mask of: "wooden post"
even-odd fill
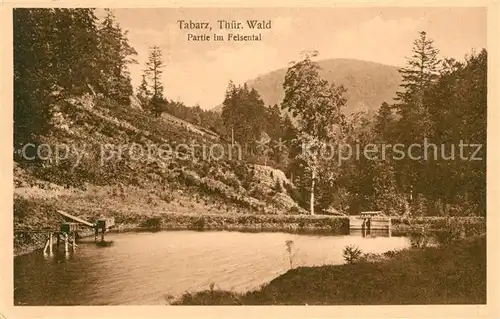
[[[50,231],[49,236],[49,253],[52,257],[53,253],[53,241],[52,234]]]
[[[231,146],[234,147],[234,129],[235,128],[231,127]]]
[[[66,233],[64,233],[64,238],[65,248],[64,250],[66,254],[68,251],[68,234]]]
[[[310,196],[310,214],[312,215],[316,214],[314,212],[314,196],[315,180],[315,176],[316,170],[314,166],[312,169],[311,182],[311,186],[310,191],[311,189]]]
[[[73,232],[72,237],[72,248],[74,252],[76,248],[76,237],[75,232]]]
[[[56,247],[57,251],[59,251],[60,243],[60,233],[57,233],[57,240]]]
[[[391,237],[392,233],[392,225],[391,218],[389,218],[388,223],[388,236]]]
[[[47,240],[45,246],[44,245],[44,250],[43,251],[44,255],[47,254],[47,250],[49,245],[49,240]]]

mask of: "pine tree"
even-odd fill
[[[133,94],[133,89],[131,81],[131,77],[129,67],[130,64],[138,64],[137,60],[133,57],[137,55],[136,51],[130,44],[127,36],[129,31],[125,30],[122,30],[120,40],[121,47],[120,48],[120,58],[118,61],[118,66],[120,70],[119,83],[119,90],[120,94],[118,100],[125,105],[130,105],[130,98]]]
[[[226,88],[225,94],[225,98],[223,102],[221,115],[224,126],[226,131],[225,135],[230,137],[231,143],[235,143],[235,138],[234,134],[235,130],[235,126],[239,126],[240,122],[238,120],[238,110],[237,97],[239,88],[237,88],[232,80],[230,80]],[[236,128],[237,133],[239,128]]]
[[[266,108],[258,92],[254,89],[250,89],[246,83],[242,86],[236,86],[231,80],[226,90],[225,98],[222,109],[222,119],[228,130],[226,134],[232,136],[236,142],[247,147],[250,146],[249,151],[253,152],[253,144],[260,139],[262,133],[266,128]]]
[[[97,34],[97,20],[93,9],[76,9],[56,8],[54,12],[52,26],[52,36],[46,45],[55,53],[52,66],[58,70],[57,85],[63,87],[68,95],[77,95],[88,92],[88,84],[94,86],[98,83],[99,75],[97,66],[99,53],[99,38]]]
[[[401,101],[396,105],[402,118],[401,125],[402,123],[401,131],[417,133],[418,134],[411,134],[419,140],[432,135],[433,127],[429,110],[425,102],[425,96],[433,83],[435,83],[439,76],[439,68],[441,61],[437,58],[439,50],[434,47],[433,40],[428,38],[426,32],[421,31],[418,38],[414,42],[412,51],[413,55],[407,59],[407,66],[398,70],[402,77],[402,85],[403,91],[397,92],[397,100]],[[407,134],[402,134],[404,142],[411,143],[416,141],[408,138]]]
[[[151,101],[150,102],[151,106],[150,108],[153,112],[156,117],[160,116],[165,106],[166,102],[163,97],[163,92],[162,77],[164,64],[162,54],[161,48],[156,45],[150,48],[148,60],[146,66],[145,73],[149,80],[150,84],[150,89],[152,93]]]
[[[127,65],[138,62],[132,57],[138,54],[134,48],[130,46],[127,36],[127,32],[122,30],[118,24],[112,10],[106,8],[106,15],[99,27],[99,49],[100,53],[99,58],[99,64],[101,71],[101,77],[102,81],[100,85],[102,92],[111,99],[123,105],[129,105],[130,101],[129,97],[132,95],[133,91],[131,83],[130,73]]]
[[[146,69],[145,71],[150,81],[150,86],[153,97],[159,98],[163,98],[163,92],[162,77],[164,64],[162,54],[161,48],[156,45],[150,48],[148,60],[146,64]]]
[[[402,76],[402,86],[403,90],[397,93],[397,102],[396,107],[400,116],[400,119],[395,126],[395,137],[399,143],[409,145],[416,143],[422,144],[425,138],[431,138],[435,133],[436,127],[431,115],[431,111],[428,103],[426,103],[428,93],[439,78],[439,69],[440,61],[438,57],[439,50],[434,47],[433,40],[428,38],[426,32],[422,31],[414,42],[412,51],[413,55],[407,59],[406,67],[400,69],[399,71]],[[394,163],[399,166],[396,170],[399,176],[400,187],[408,192],[415,190],[419,193],[420,189],[416,185],[424,183],[425,175],[430,169],[430,162],[422,160],[414,160],[406,157],[401,161]]]
[[[265,111],[266,122],[265,129],[273,140],[278,140],[283,134],[283,126],[280,108],[279,108],[277,104],[273,106],[269,106]]]
[[[136,95],[144,109],[148,106],[150,98],[151,98],[151,94],[149,90],[149,86],[146,79],[146,74],[143,74],[141,83],[137,89],[137,93]]]
[[[375,123],[375,132],[379,140],[385,142],[389,142],[391,139],[391,131],[393,124],[393,117],[391,108],[387,102],[383,102],[376,116]]]
[[[422,107],[424,91],[428,88],[431,83],[436,81],[439,75],[439,66],[441,62],[438,58],[439,50],[434,47],[433,40],[429,39],[425,31],[421,31],[419,34],[419,38],[414,41],[412,50],[413,54],[406,62],[407,66],[399,69],[399,71],[402,76],[402,82],[401,86],[404,90],[400,92],[397,92],[397,99],[401,101],[401,107],[407,106],[412,104],[416,107]]]

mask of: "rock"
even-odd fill
[[[274,187],[278,180],[282,185],[287,184],[292,184],[287,178],[284,172],[278,169],[275,169],[269,166],[259,165],[253,165],[255,175],[254,177],[261,183],[265,185],[270,188]]]
[[[132,109],[143,110],[141,103],[137,97],[133,95],[131,95],[130,98],[130,106]]]

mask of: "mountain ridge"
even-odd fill
[[[344,85],[347,90],[346,94],[347,104],[345,109],[345,113],[353,113],[359,111],[367,111],[368,113],[376,111],[384,101],[392,103],[401,83],[401,76],[398,71],[398,67],[370,61],[344,58],[326,59],[317,61],[320,67],[320,75],[329,82],[338,85]],[[280,104],[284,95],[283,87],[282,86],[287,69],[286,67],[262,74],[245,82],[250,88],[255,88],[259,93],[266,105]],[[222,111],[222,103],[211,109],[218,112]]]

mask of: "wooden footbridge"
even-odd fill
[[[94,230],[94,239],[96,243],[100,230],[101,234],[101,243],[104,243],[104,233],[115,225],[114,218],[100,218],[94,223],[92,223],[76,216],[70,214],[59,209],[57,213],[63,217],[63,222],[60,223],[59,229],[55,228],[50,228],[35,230],[31,229],[27,230],[17,229],[13,230],[16,232],[47,233],[47,239],[43,250],[44,254],[53,255],[53,245],[54,247],[53,239],[55,235],[56,241],[56,249],[59,250],[61,240],[64,244],[64,249],[65,253],[69,252],[69,248],[75,251],[77,247],[76,241],[77,235],[82,229],[82,227]]]

